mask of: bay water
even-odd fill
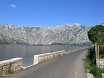
[[[78,49],[86,47],[87,46],[73,46],[61,45],[47,46],[34,46],[20,45],[0,45],[0,61],[1,61],[13,58],[19,57],[23,58],[23,62],[22,60],[23,64],[23,66],[27,66],[32,64],[33,63],[33,59],[34,55],[39,54],[50,52],[64,50],[69,51],[67,50],[72,50],[76,48],[78,48]]]

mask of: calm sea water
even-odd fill
[[[58,46],[60,45],[54,46],[31,46],[17,45],[0,45],[0,61],[9,59],[17,57],[22,57],[23,59],[23,65],[26,66],[27,66],[33,63],[33,56],[37,54],[45,53],[53,51],[65,50],[68,51],[66,50],[71,50],[77,48],[82,48],[82,46]],[[85,47],[84,45],[83,47]]]

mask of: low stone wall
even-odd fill
[[[43,61],[54,58],[60,56],[71,53],[72,52],[79,50],[79,49],[73,49],[75,50],[65,51],[65,50],[53,52],[46,53],[42,54],[34,55],[34,60],[32,65],[25,67],[22,66],[22,58],[13,58],[8,60],[0,61],[0,76],[4,76],[12,73],[18,71],[22,69],[25,69],[39,63],[39,62]],[[80,50],[81,50],[82,49],[80,49]]]
[[[0,76],[4,76],[12,73],[16,71],[18,71],[22,69],[22,58],[12,58],[12,59],[1,61],[0,62]]]
[[[56,57],[61,56],[65,54],[66,54],[65,50],[61,50],[63,51],[59,51],[47,53],[42,54],[34,55],[34,65],[39,63],[39,62],[43,61]]]
[[[101,68],[104,68],[104,59],[96,59],[97,66]]]
[[[53,52],[47,53],[42,54],[34,55],[34,58],[33,65],[40,63],[39,62],[47,60],[55,57],[62,56],[62,55],[71,53],[79,50],[85,49],[87,48],[82,48],[80,49],[74,49],[69,51],[65,51],[65,50]]]

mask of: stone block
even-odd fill
[[[36,64],[39,63],[39,56],[38,55],[34,55],[34,63],[32,64]]]

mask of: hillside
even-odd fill
[[[9,24],[0,24],[0,43],[5,43],[20,44],[28,44],[32,45],[35,44],[35,45],[39,44],[43,45],[56,44],[74,44],[85,43],[89,43],[89,39],[88,38],[87,33],[90,29],[92,27],[83,26],[79,24],[69,24],[61,25],[50,27],[37,27],[31,26],[33,27],[26,26],[28,27],[24,26],[20,26]]]

